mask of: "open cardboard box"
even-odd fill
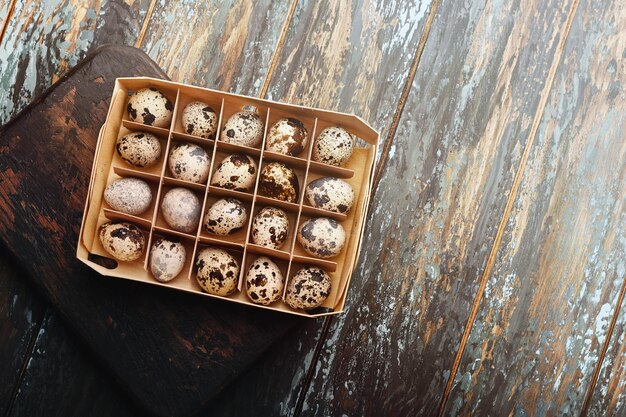
[[[103,275],[134,280],[243,304],[309,317],[337,314],[343,311],[351,276],[358,258],[373,178],[373,170],[379,134],[358,116],[287,104],[145,77],[117,79],[108,113],[98,139],[77,251],[77,258]],[[254,193],[243,193],[210,186],[211,178],[204,184],[197,184],[171,178],[166,162],[171,143],[181,141],[193,142],[205,148],[212,157],[210,176],[225,155],[237,152],[247,154],[256,160],[259,170],[266,162],[283,161],[297,173],[300,184],[299,204],[284,202],[257,195],[258,175]],[[292,309],[282,299],[268,306],[262,306],[251,302],[242,288],[248,265],[259,255],[269,256],[278,264],[286,278],[285,286],[301,266],[312,265],[323,267],[332,278],[332,292],[321,307],[306,311]],[[208,235],[203,229],[201,221],[196,234],[186,234],[171,230],[159,215],[161,197],[167,189],[176,186],[183,186],[195,192],[203,202],[202,216],[212,200],[226,196],[233,196],[243,201],[249,208],[248,229],[227,237]],[[217,135],[219,139],[222,124],[234,113],[250,106],[254,107],[265,121],[265,134],[261,145],[257,149],[194,136],[185,133],[181,121],[182,111],[186,104],[196,100],[209,103],[219,115]],[[195,278],[194,261],[198,247],[217,246],[229,251],[240,263],[239,289],[227,298],[204,293]],[[330,259],[319,259],[308,255],[294,237],[300,224],[309,217],[333,217],[340,222],[346,231],[346,243],[340,255]],[[109,221],[125,221],[133,223],[143,230],[147,238],[147,248],[142,258],[132,262],[116,261],[103,249],[97,234],[98,226]],[[138,177],[148,182],[154,191],[150,210],[139,216],[133,216],[112,210],[103,199],[103,192],[108,183],[120,177]],[[172,121],[168,129],[149,126],[129,121],[126,105],[131,92],[150,86],[161,91],[175,104]],[[309,182],[323,176],[334,176],[344,179],[353,187],[355,195],[353,207],[347,215],[312,207],[304,201],[304,189]],[[162,284],[152,277],[148,265],[149,253],[154,236],[177,237],[185,246],[188,254],[185,267],[175,279]],[[250,233],[253,215],[261,208],[270,205],[283,209],[290,217],[290,237],[280,250],[274,250],[251,244]],[[341,126],[360,139],[347,163],[340,168],[313,161],[311,157],[313,142],[319,132],[329,126]],[[147,169],[135,168],[125,163],[114,150],[117,138],[133,131],[146,131],[156,134],[162,142],[162,155],[157,165]],[[309,132],[309,145],[297,158],[265,151],[265,136],[270,126],[280,118],[288,116],[301,120]]]

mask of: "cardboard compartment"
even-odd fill
[[[199,238],[201,242],[209,244],[215,243],[216,244],[243,249],[246,242],[246,236],[251,219],[252,207],[252,202],[238,199],[246,209],[246,219],[241,229],[232,234],[226,235],[218,235],[209,232],[205,225],[207,215],[211,207],[217,202],[224,198],[237,198],[230,196],[220,196],[213,193],[208,193],[206,203],[202,218]]]
[[[197,228],[192,231],[186,232],[177,230],[167,223],[163,216],[162,210],[161,206],[164,198],[168,192],[175,188],[185,188],[194,193],[198,199],[201,207],[204,199],[204,190],[198,190],[187,187],[180,187],[177,185],[166,184],[165,181],[161,188],[157,207],[156,208],[156,214],[153,225],[155,229],[161,232],[168,233],[184,238],[195,240],[197,235]],[[201,214],[199,222],[203,219]],[[200,222],[198,226],[199,228]]]
[[[219,123],[223,105],[223,98],[218,94],[210,92],[190,91],[186,92],[181,92],[178,97],[177,107],[177,111],[174,118],[172,131],[173,137],[179,140],[195,142],[201,143],[204,142],[213,144],[220,130]],[[205,137],[194,135],[189,131],[188,126],[183,126],[183,122],[182,118],[185,107],[192,102],[200,102],[204,103],[213,110],[217,117],[218,121],[217,129],[215,135]]]
[[[102,274],[180,290],[216,299],[308,317],[316,317],[342,312],[351,275],[358,257],[372,181],[378,134],[359,118],[355,116],[275,102],[149,78],[122,78],[117,80],[108,115],[98,140],[77,252],[79,259]],[[268,306],[254,304],[245,293],[244,279],[250,264],[259,256],[267,256],[276,262],[285,277],[290,277],[306,265],[320,266],[330,274],[332,281],[331,293],[322,306],[311,311],[293,310],[282,299]],[[263,140],[255,148],[189,135],[182,125],[182,111],[187,104],[195,100],[207,103],[218,113],[218,136],[227,119],[237,111],[253,106],[264,120]],[[203,292],[196,280],[194,263],[199,251],[208,246],[220,247],[232,254],[240,265],[237,292],[227,297],[214,296]],[[322,259],[307,254],[296,240],[297,228],[310,217],[330,217],[340,222],[346,233],[346,242],[341,253],[332,259]],[[115,261],[103,248],[97,235],[98,226],[108,221],[129,221],[142,229],[147,241],[146,250],[142,258],[132,262]],[[126,107],[129,94],[143,87],[154,87],[165,93],[174,104],[173,120],[168,128],[158,128],[129,121]],[[136,177],[147,181],[153,193],[153,203],[145,213],[133,216],[113,210],[102,198],[106,184],[119,177]],[[166,163],[169,150],[176,142],[191,142],[201,146],[212,156],[208,184],[198,184],[173,178]],[[335,213],[313,207],[303,198],[307,183],[324,176],[342,177],[354,188],[355,200],[349,214]],[[311,161],[312,145],[319,132],[328,126],[340,126],[361,138],[345,167],[335,167]],[[166,193],[174,187],[183,187],[193,192],[201,203],[201,217],[197,229],[186,233],[174,230],[165,221],[159,207]],[[209,235],[202,227],[205,212],[215,202],[224,196],[240,199],[249,212],[247,222],[240,232],[228,236]],[[280,249],[270,249],[254,244],[251,239],[251,219],[265,206],[273,206],[286,211],[290,222],[289,238]],[[160,140],[162,151],[158,163],[151,168],[136,168],[123,161],[115,150],[116,139],[132,131],[142,131],[155,134]],[[225,156],[240,152],[252,157],[258,168],[254,183],[249,192],[234,191],[210,185],[212,175]],[[160,237],[179,240],[186,247],[187,257],[183,271],[173,280],[167,283],[156,282],[150,271],[149,257],[152,243]],[[287,156],[264,150],[269,129],[278,119],[292,117],[303,122],[310,134],[308,147],[298,156]],[[299,182],[299,197],[294,204],[258,195],[258,174],[270,162],[282,162],[295,171]]]
[[[316,118],[306,117],[301,115],[295,116],[288,112],[275,108],[271,108],[269,113],[268,124],[263,155],[264,161],[273,162],[282,162],[293,168],[297,168],[301,170],[306,171],[307,166],[312,147],[313,139],[315,132]],[[272,128],[280,119],[294,119],[302,123],[307,131],[308,137],[305,149],[296,155],[291,156],[268,150],[268,136]]]

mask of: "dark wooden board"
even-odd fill
[[[127,393],[120,388],[108,371],[104,370],[100,364],[94,362],[93,358],[56,316],[55,312],[50,309],[46,314],[33,346],[32,355],[24,368],[23,375],[9,414],[11,416],[31,416],[66,417],[73,416],[108,417],[112,416],[121,417],[140,416],[146,414],[133,405]]]
[[[0,258],[0,395],[0,415],[5,415],[11,404],[15,389],[21,377],[46,308],[42,300],[33,293],[31,286],[26,283],[23,274],[13,265],[4,258]]]
[[[116,378],[138,403],[157,414],[187,414],[200,410],[208,400],[244,369],[274,341],[299,320],[280,314],[207,300],[189,295],[114,279],[102,278],[75,259],[74,254],[97,133],[104,119],[115,76],[139,75],[166,76],[145,54],[133,48],[107,47],[98,51],[0,132],[0,237],[4,245],[24,268],[45,296],[98,356],[113,372]]]

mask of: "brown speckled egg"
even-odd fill
[[[186,233],[195,233],[199,223],[201,212],[201,203],[197,196],[191,190],[179,187],[169,190],[164,196],[161,203],[161,212],[164,219],[171,228],[178,231]]]
[[[127,109],[130,120],[151,126],[167,128],[170,124],[174,107],[173,103],[162,93],[158,90],[154,88],[143,88],[132,94],[127,105]]]
[[[209,233],[220,235],[228,235],[233,234],[239,231],[245,226],[247,219],[247,210],[240,200],[233,198],[224,198],[215,202],[207,211],[204,218],[204,226]]]
[[[323,304],[331,291],[331,279],[327,272],[318,267],[306,267],[299,270],[291,279],[287,288],[285,300],[288,305],[293,308],[306,310],[316,308]]]
[[[323,130],[318,136],[313,147],[313,160],[335,166],[341,166],[349,159],[352,154],[354,143],[354,137],[344,129],[339,127],[330,127]]]
[[[306,188],[305,193],[306,198],[311,206],[339,213],[347,213],[351,209],[354,199],[354,192],[351,186],[346,181],[333,177],[323,177],[310,182]]]
[[[193,143],[177,143],[171,148],[168,160],[169,169],[173,177],[182,180],[198,183],[204,183],[207,179],[209,174],[211,158],[203,148]]]
[[[302,122],[296,119],[290,118],[285,118],[278,121],[270,128],[266,140],[265,148],[270,151],[292,156],[298,155],[306,148],[308,141],[308,133],[306,128]]]
[[[105,223],[100,226],[99,231],[99,235],[103,248],[111,255],[115,258],[122,261],[133,261],[139,259],[143,253],[145,245],[145,238],[141,230],[133,224],[124,222],[118,223]]]
[[[262,246],[275,249],[279,249],[284,244],[288,237],[289,231],[289,220],[286,213],[280,209],[272,207],[265,207],[257,213],[253,219],[251,232],[253,243]]]
[[[266,165],[263,169],[260,175],[258,189],[259,194],[267,197],[289,202],[296,203],[298,199],[299,189],[298,179],[294,171],[281,162],[273,162]]]
[[[143,168],[154,166],[157,162],[161,154],[161,146],[160,142],[156,136],[150,133],[144,132],[135,132],[126,135],[118,139],[116,143],[116,149],[121,158],[131,165],[136,167]]]
[[[227,189],[245,192],[251,192],[254,188],[257,171],[257,165],[253,158],[244,154],[233,154],[225,158],[219,165],[212,177],[211,185]]]
[[[217,129],[218,121],[218,117],[216,113],[208,104],[198,101],[194,101],[186,105],[182,114],[182,124],[185,132],[192,135],[214,140]]]
[[[253,303],[264,305],[268,305],[276,301],[282,297],[284,282],[283,276],[277,264],[268,257],[261,256],[251,263],[246,276],[246,292],[248,296]]]
[[[234,114],[227,120],[222,130],[220,139],[225,142],[251,147],[258,146],[262,140],[264,131],[264,124],[260,117],[256,112],[250,111],[242,111]]]
[[[104,198],[107,204],[113,209],[117,211],[133,215],[138,215],[147,211],[150,206],[152,199],[152,192],[150,186],[142,179],[130,178],[122,178],[115,180],[108,185],[104,192]]]
[[[199,284],[207,293],[222,296],[226,296],[232,294],[237,288],[239,272],[240,267],[235,258],[227,252],[219,248],[207,247],[200,250],[196,258],[196,264],[197,272],[196,277]]]
[[[162,238],[159,238],[153,243],[150,254],[150,270],[157,281],[162,282],[168,282],[177,277],[184,267],[186,256],[186,250],[182,243]]]
[[[328,218],[313,218],[304,222],[298,231],[297,240],[308,254],[321,258],[330,258],[338,255],[341,251],[345,243],[346,236],[343,227],[336,220]]]

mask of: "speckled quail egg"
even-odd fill
[[[143,253],[145,245],[145,237],[141,230],[133,224],[125,222],[113,223],[108,222],[101,225],[99,229],[99,235],[103,248],[111,255],[115,258],[122,261],[133,261],[139,259]]]
[[[331,279],[328,273],[319,267],[306,267],[299,270],[291,279],[287,288],[285,300],[288,305],[295,309],[302,309],[306,310],[318,307],[324,303],[331,291]]]
[[[171,228],[178,231],[186,233],[191,233],[196,232],[199,223],[201,212],[201,203],[197,196],[191,191],[184,188],[179,187],[169,190],[164,196],[161,203],[161,212],[164,219]]]
[[[322,177],[311,182],[306,186],[305,195],[307,200],[311,206],[339,213],[346,213],[351,209],[354,199],[354,192],[351,186],[346,181],[333,177]]]
[[[121,158],[129,164],[136,167],[143,168],[154,166],[157,162],[161,154],[161,145],[159,139],[153,134],[145,132],[135,132],[126,135],[118,139],[116,143],[116,149]]]
[[[289,202],[296,203],[298,199],[299,189],[298,179],[294,171],[283,163],[279,162],[273,162],[266,165],[260,174],[258,189],[259,194],[267,197]]]
[[[207,179],[209,174],[211,159],[207,152],[201,147],[192,143],[177,143],[171,148],[168,160],[169,169],[173,177],[182,180],[198,183],[204,183]]]
[[[256,259],[251,263],[246,276],[246,292],[248,296],[253,303],[264,305],[268,305],[276,301],[282,297],[284,283],[284,279],[281,271],[277,264],[268,257],[262,256]]]
[[[220,235],[228,235],[233,234],[241,230],[245,225],[248,217],[246,208],[240,200],[233,198],[224,198],[215,202],[207,211],[204,218],[204,226],[209,233]]]
[[[104,195],[105,202],[113,209],[125,213],[133,215],[138,215],[147,211],[150,206],[152,199],[152,192],[150,187],[147,182],[137,178],[121,178],[113,181],[105,188]]]
[[[161,92],[154,88],[143,88],[132,94],[127,105],[127,109],[130,120],[151,126],[167,128],[170,124],[174,107],[173,103]]]
[[[264,124],[259,115],[253,111],[242,111],[234,114],[227,120],[222,130],[220,139],[225,142],[251,147],[258,146],[262,140],[264,131]]]
[[[354,137],[344,129],[339,127],[330,127],[323,130],[318,136],[314,144],[313,151],[313,160],[335,166],[341,166],[349,159],[352,154],[354,143]]]
[[[286,213],[280,209],[272,207],[265,207],[258,212],[253,219],[251,230],[252,238],[253,243],[262,246],[275,249],[279,249],[284,244],[288,237],[289,231],[289,220]]]
[[[292,156],[298,155],[306,148],[308,141],[308,133],[306,128],[302,122],[296,119],[290,118],[285,118],[277,121],[269,130],[266,140],[265,148],[270,151]]]
[[[306,221],[301,225],[298,231],[297,240],[308,254],[321,258],[329,258],[338,255],[341,251],[345,243],[346,237],[343,226],[332,218],[313,218]]]
[[[153,243],[150,254],[150,270],[157,281],[162,282],[168,282],[177,277],[184,267],[186,256],[186,250],[182,243],[162,238],[159,238]]]
[[[182,124],[185,132],[192,135],[214,140],[217,129],[218,121],[218,117],[215,111],[206,103],[198,101],[193,101],[186,105],[182,114]]]
[[[234,154],[228,156],[221,162],[212,176],[211,185],[227,189],[245,192],[251,192],[254,188],[257,171],[257,165],[253,158],[244,154]]]
[[[207,293],[221,296],[225,296],[229,295],[235,291],[237,287],[240,267],[236,259],[227,252],[221,249],[212,247],[207,247],[200,250],[196,259],[196,264],[197,272],[196,277],[199,284]]]

